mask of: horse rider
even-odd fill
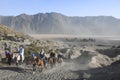
[[[37,60],[37,56],[34,54],[36,53],[32,53],[31,57],[32,55],[32,61],[36,61]]]
[[[39,52],[39,57],[43,60],[45,67],[46,65],[46,54],[44,50],[45,49],[41,49],[40,54]]]
[[[32,53],[32,58],[34,59],[36,57],[34,53]]]
[[[10,50],[6,48],[5,53],[7,60],[7,62],[10,66],[11,64],[11,60],[12,60],[10,51],[8,51]]]
[[[18,54],[19,52],[21,62],[23,63],[24,53],[24,49],[22,45],[20,45],[18,50]]]
[[[36,53],[32,53],[31,58],[32,56],[31,62],[33,66],[33,71],[37,70],[36,69],[36,67],[35,67],[37,64],[37,58],[35,54]]]
[[[57,58],[63,58],[63,55],[60,51],[57,56]]]
[[[57,57],[57,61],[60,65],[63,61],[63,57],[64,57],[62,53],[59,51],[58,52]]]

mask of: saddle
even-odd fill
[[[6,54],[6,58],[11,58],[11,55],[10,54]]]

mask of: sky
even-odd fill
[[[26,14],[33,15],[39,13],[46,13],[55,12],[63,14],[67,16],[82,16],[80,17],[87,16],[112,16],[118,18],[120,18],[120,0],[1,0],[0,3],[0,15],[5,16],[16,16],[24,13]]]

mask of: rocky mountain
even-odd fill
[[[90,35],[118,35],[120,34],[119,29],[120,31],[120,19],[115,18],[111,16],[94,16],[78,17],[74,17],[66,16],[62,14],[53,12],[54,13],[40,13],[33,15],[23,14],[16,16],[0,16],[0,23],[5,24],[3,25],[9,26],[21,32],[29,34],[73,34]]]

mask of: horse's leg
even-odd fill
[[[44,67],[47,68],[47,61],[44,59],[43,58]]]
[[[9,64],[9,58],[6,54],[6,63]]]
[[[38,71],[42,72],[44,68],[43,65],[40,65],[39,68],[40,70]]]
[[[56,66],[56,64],[57,60],[54,56],[53,61],[54,66]]]
[[[35,73],[37,66],[36,62],[34,62],[33,65],[33,72],[31,73],[35,74]]]
[[[43,71],[45,67],[44,62],[45,61],[41,61],[41,73]]]
[[[33,71],[37,70],[36,69],[36,63],[33,63]]]
[[[12,59],[11,57],[10,60],[10,64],[11,66]]]
[[[16,60],[16,66],[18,66],[18,60]]]
[[[59,62],[61,66],[62,63],[62,58],[59,58]]]
[[[49,62],[51,69],[52,67],[52,61],[50,57]]]
[[[52,67],[53,64],[53,61],[51,57],[49,60],[49,62],[52,69],[53,65]]]
[[[52,67],[53,69],[54,63],[54,58],[50,58],[49,61],[51,69]]]
[[[11,65],[11,58],[8,58],[8,64]]]

